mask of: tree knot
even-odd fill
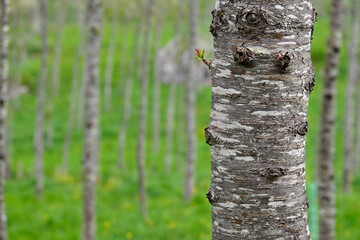
[[[216,144],[218,139],[218,138],[213,135],[210,131],[209,127],[208,127],[204,129],[205,131],[205,133],[206,143],[211,146],[212,145]]]
[[[224,24],[226,19],[225,16],[225,12],[221,9],[215,9],[211,12],[213,17],[211,24],[210,25],[210,33],[214,36],[212,37],[217,37],[218,35],[217,36],[218,31],[223,24]]]
[[[254,59],[252,51],[244,46],[244,44],[243,43],[241,47],[234,46],[232,47],[234,60],[238,63],[243,65],[246,66],[250,66]]]
[[[216,195],[215,191],[210,188],[207,194],[206,195],[207,198],[210,204],[212,204],[218,200]]]
[[[277,65],[280,67],[281,71],[281,72],[285,72],[288,67],[289,66],[292,59],[291,58],[288,52],[284,53],[286,54],[280,53],[278,53],[276,57],[276,58],[278,61]]]
[[[296,133],[302,136],[305,136],[308,131],[308,122],[304,122],[300,124],[297,128]]]

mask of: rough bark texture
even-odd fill
[[[355,85],[357,81],[358,73],[358,63],[359,41],[359,33],[360,29],[359,20],[359,7],[358,0],[353,1],[353,14],[352,21],[353,25],[351,42],[348,46],[348,53],[349,57],[347,83],[346,106],[346,110],[345,147],[344,172],[344,188],[346,191],[350,190],[351,183],[350,182],[350,176],[355,170],[354,141],[354,95]]]
[[[38,197],[42,197],[44,183],[43,168],[43,159],[44,145],[43,141],[44,125],[44,114],[45,92],[45,88],[47,76],[48,69],[47,68],[48,57],[47,28],[47,12],[48,0],[41,0],[41,21],[42,43],[42,61],[40,77],[38,84],[37,93],[37,111],[36,118],[35,141],[35,170],[36,186],[36,190]]]
[[[83,192],[84,196],[83,229],[83,240],[94,240],[96,236],[95,190],[98,170],[98,161],[99,119],[99,57],[102,23],[102,0],[88,0],[88,10],[87,14],[88,28],[87,64],[87,74],[88,78],[86,82],[86,90],[85,127],[83,165]]]
[[[239,1],[217,0],[210,29],[214,37],[214,52],[211,70],[212,80],[212,107],[209,127],[205,129],[206,140],[211,150],[211,168],[212,172],[211,185],[207,197],[212,206],[213,240],[228,239],[310,239],[307,211],[309,204],[306,194],[305,179],[305,136],[308,128],[307,121],[308,100],[314,77],[314,69],[310,57],[311,42],[315,13],[311,3],[306,0],[277,0],[271,1],[255,0],[243,0]]]
[[[118,31],[118,25],[116,19],[115,22],[111,24],[113,25],[112,30],[112,35],[109,46],[107,56],[107,61],[105,73],[105,81],[104,94],[105,110],[110,110],[111,106],[112,85],[113,73],[114,61],[116,46]]]
[[[118,156],[117,161],[119,167],[125,167],[124,158],[124,149],[126,141],[127,130],[132,108],[132,101],[133,83],[137,76],[138,71],[137,71],[136,67],[139,57],[139,43],[141,31],[141,26],[143,25],[139,22],[134,33],[134,44],[132,48],[129,56],[131,55],[133,56],[131,60],[130,65],[125,78],[124,101],[122,120],[119,132],[118,149]]]
[[[7,240],[7,220],[5,208],[4,189],[7,169],[6,136],[6,126],[7,104],[7,92],[8,70],[8,54],[9,32],[9,0],[1,0],[1,24],[0,47],[0,240]]]
[[[186,201],[190,201],[193,197],[193,190],[195,183],[194,177],[195,167],[195,159],[196,155],[195,142],[195,94],[195,79],[192,77],[194,76],[193,57],[191,53],[189,56],[189,72],[187,84],[187,152],[186,165],[185,176],[184,197]],[[193,49],[196,48],[197,42],[197,31],[198,5],[198,0],[190,0],[190,40],[189,38],[190,51],[193,52]]]
[[[142,65],[141,78],[141,103],[139,128],[138,143],[137,156],[137,160],[139,179],[139,187],[140,207],[143,219],[147,217],[146,194],[145,171],[145,160],[146,138],[146,130],[148,98],[149,67],[149,59],[150,37],[150,33],[152,18],[152,9],[154,0],[147,0],[147,7],[145,23],[144,42],[142,60],[141,67]]]
[[[325,83],[323,95],[322,117],[319,143],[318,166],[318,174],[317,172],[318,182],[319,210],[320,214],[320,228],[319,232],[320,240],[329,240],[334,239],[335,209],[335,193],[334,170],[334,132],[335,112],[336,80],[338,76],[338,71],[341,41],[341,27],[342,1],[338,0],[333,0],[332,3],[331,26],[331,31],[328,42],[327,59],[325,74]]]

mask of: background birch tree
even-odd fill
[[[145,165],[146,153],[146,129],[147,117],[148,95],[149,73],[149,65],[150,35],[150,31],[152,24],[152,9],[154,4],[154,0],[147,0],[146,7],[146,13],[145,22],[146,26],[144,32],[144,42],[142,54],[141,69],[141,99],[140,114],[139,131],[138,140],[137,159],[139,183],[139,188],[140,208],[143,218],[147,218],[146,187]]]
[[[44,183],[43,169],[44,139],[44,115],[45,93],[45,89],[48,71],[47,67],[48,61],[48,51],[47,20],[48,22],[47,14],[48,0],[41,0],[41,24],[42,46],[42,60],[40,78],[38,83],[37,94],[37,103],[36,124],[34,144],[35,146],[35,170],[36,186],[36,190],[38,197],[41,197],[43,193]]]
[[[348,191],[351,187],[351,183],[350,178],[354,173],[356,168],[354,150],[355,152],[354,145],[354,92],[356,88],[356,84],[358,79],[358,72],[359,64],[358,60],[359,46],[359,33],[360,29],[359,18],[359,5],[358,1],[352,1],[351,6],[353,7],[348,10],[351,12],[350,22],[352,22],[352,33],[348,37],[348,45],[348,68],[346,100],[346,114],[345,137],[345,147],[344,170],[344,189]]]
[[[196,102],[195,89],[194,68],[192,63],[190,62],[194,60],[191,54],[189,56],[189,63],[187,87],[187,151],[185,177],[184,193],[184,197],[186,201],[190,201],[193,197],[193,191],[195,184],[195,170],[196,148],[195,143],[196,139],[195,132],[195,114]],[[189,48],[191,52],[196,47],[197,43],[197,29],[198,7],[198,0],[190,0],[190,23]]]
[[[212,106],[209,126],[204,133],[211,149],[212,171],[211,186],[207,195],[212,208],[213,239],[310,239],[307,217],[308,203],[305,188],[305,135],[308,129],[307,121],[308,99],[314,83],[314,71],[310,55],[312,34],[315,14],[310,2],[301,0],[276,2],[262,1],[233,1],[217,0],[210,29],[214,37],[214,53],[211,67],[212,83]]]
[[[95,207],[96,203],[95,194],[95,190],[98,172],[99,148],[99,56],[102,25],[102,0],[88,0],[87,11],[88,33],[87,56],[86,66],[88,79],[86,81],[85,88],[86,95],[85,97],[86,101],[85,116],[86,114],[85,124],[83,164],[83,196],[84,200],[83,217],[83,240],[94,240],[96,237],[96,211]]]
[[[5,207],[5,199],[4,195],[5,189],[4,190],[7,168],[7,163],[6,140],[7,138],[6,133],[6,129],[7,101],[8,87],[7,89],[8,79],[8,55],[9,33],[9,0],[1,0],[0,4],[1,10],[1,21],[0,50],[0,240],[8,240],[7,229],[7,219]]]
[[[341,42],[341,26],[343,6],[342,1],[336,0],[332,0],[331,25],[331,32],[328,40],[327,59],[325,74],[325,83],[323,93],[323,98],[321,126],[319,144],[318,167],[318,194],[319,198],[320,228],[319,232],[320,240],[329,240],[334,239],[335,213],[335,193],[334,170],[334,133],[335,111],[336,83],[338,76],[338,72]]]

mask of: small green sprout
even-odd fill
[[[203,50],[201,50],[197,48],[195,48],[196,56],[195,55],[194,59],[204,62],[210,69],[211,67],[211,60],[209,61],[206,60],[205,55],[205,49]]]

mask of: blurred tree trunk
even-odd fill
[[[230,239],[311,239],[308,224],[308,203],[305,186],[305,136],[308,129],[307,116],[309,95],[314,83],[314,70],[311,60],[311,39],[315,15],[312,5],[309,1],[297,0],[276,2],[259,0],[251,1],[239,1],[217,0],[210,29],[214,37],[214,54],[211,66],[212,84],[212,103],[209,127],[205,131],[206,141],[210,145],[212,172],[211,186],[207,195],[212,207],[213,240]]]
[[[8,71],[8,55],[9,33],[9,0],[1,0],[1,21],[0,50],[0,240],[8,240],[7,231],[7,220],[5,206],[5,202],[4,191],[7,168],[6,138],[7,97]]]
[[[195,109],[196,105],[195,100],[196,100],[195,91],[194,66],[192,53],[194,48],[197,47],[197,32],[198,4],[198,0],[190,0],[190,20],[189,59],[188,72],[189,70],[187,85],[187,148],[186,169],[185,176],[184,197],[186,201],[190,201],[193,197],[193,191],[195,184],[194,174],[195,168],[196,148],[195,144],[196,138],[195,134],[196,130],[195,123]]]
[[[159,149],[160,130],[159,125],[160,127],[160,118],[161,114],[160,110],[161,92],[161,81],[159,73],[159,71],[156,67],[156,62],[155,64],[154,72],[155,74],[154,78],[153,95],[154,99],[153,108],[153,130],[152,149],[153,153],[158,153]],[[163,23],[162,16],[161,17],[160,15],[159,20],[156,24],[155,37],[155,62],[156,60],[157,54],[161,48],[162,28]]]
[[[350,175],[355,172],[355,168],[354,141],[354,91],[358,76],[358,67],[359,37],[359,32],[360,28],[359,21],[359,7],[358,0],[354,0],[352,6],[353,6],[352,10],[353,12],[352,21],[351,21],[353,28],[351,41],[348,45],[348,74],[347,78],[348,78],[346,98],[346,111],[345,146],[344,172],[343,176],[344,176],[343,182],[345,191],[349,191],[351,188]]]
[[[123,112],[121,124],[119,132],[118,145],[118,155],[117,160],[118,166],[122,168],[125,166],[124,157],[124,149],[126,141],[127,131],[129,121],[131,113],[132,105],[131,101],[132,101],[133,84],[135,80],[138,76],[138,72],[136,67],[139,60],[140,47],[139,46],[141,31],[142,26],[142,22],[140,21],[135,28],[133,44],[131,51],[128,56],[132,56],[130,60],[130,65],[125,75],[124,101]],[[125,45],[125,40],[123,44]]]
[[[86,99],[85,115],[86,114],[84,129],[85,129],[84,142],[83,167],[83,192],[84,196],[83,229],[83,240],[94,240],[96,236],[96,223],[95,194],[98,171],[99,137],[99,59],[100,45],[102,26],[102,0],[88,0],[88,9],[87,13],[88,29],[87,60],[87,76],[88,78],[85,85]]]
[[[44,182],[43,169],[43,157],[44,149],[43,136],[44,131],[43,127],[44,123],[44,115],[45,93],[45,88],[47,76],[48,47],[47,38],[47,12],[48,0],[41,0],[41,21],[42,43],[42,61],[40,78],[38,83],[37,94],[37,111],[36,118],[35,141],[35,168],[36,186],[36,190],[38,197],[41,197],[43,193]]]
[[[149,72],[149,65],[150,35],[150,31],[152,24],[152,9],[154,0],[147,0],[146,16],[145,21],[144,43],[142,55],[142,59],[141,68],[142,68],[141,75],[141,104],[140,115],[139,130],[138,141],[137,160],[139,179],[139,192],[141,213],[143,218],[147,218],[146,193],[145,168],[146,139],[147,108],[148,104],[148,94]]]
[[[50,85],[50,92],[48,104],[48,115],[49,117],[47,122],[47,126],[46,143],[47,147],[52,148],[54,141],[54,110],[55,98],[59,93],[61,73],[61,62],[62,50],[63,44],[62,46],[63,32],[64,23],[66,16],[66,4],[62,1],[57,2],[57,9],[58,11],[56,17],[56,27],[57,33],[56,31],[55,51],[53,63],[52,74],[52,85]]]
[[[81,11],[78,11],[78,16],[77,16],[79,36],[79,42],[73,67],[73,76],[71,90],[70,104],[68,120],[66,133],[63,147],[62,166],[62,170],[67,173],[68,169],[69,161],[69,156],[72,138],[73,130],[75,125],[76,107],[77,96],[79,91],[80,79],[80,74],[79,76],[80,69],[80,65],[79,63],[84,51],[85,33],[85,25],[84,20],[85,22],[84,15]]]
[[[84,124],[84,105],[85,91],[85,87],[87,83],[88,76],[87,67],[87,62],[88,60],[85,56],[83,63],[82,69],[81,82],[79,90],[78,109],[78,111],[77,128],[81,130]],[[85,39],[84,43],[84,47],[86,48],[88,43],[88,34],[85,30],[84,39]],[[82,10],[83,12],[82,6],[83,5],[79,5],[79,13],[80,15]],[[87,22],[85,22],[84,28],[86,28],[88,27]]]
[[[177,75],[173,75],[173,83],[170,83],[170,89],[167,102],[168,103],[167,107],[167,111],[166,136],[166,142],[165,165],[165,173],[170,174],[173,155],[174,130],[175,116],[175,112],[176,104],[175,104],[177,89]],[[178,4],[178,14],[177,19],[174,26],[175,32],[174,37],[176,40],[176,45],[180,45],[181,33],[181,22],[183,18],[183,3],[179,0],[177,4]],[[180,63],[181,59],[182,51],[178,48],[174,49],[177,62],[175,63]]]
[[[78,9],[77,14],[78,27],[79,35],[79,42],[76,56],[73,68],[73,80],[71,90],[71,97],[70,104],[69,115],[66,134],[64,144],[62,162],[62,167],[64,171],[68,171],[69,155],[71,144],[73,130],[75,123],[76,108],[75,106],[80,87],[81,77],[79,74],[80,68],[80,64],[79,64],[81,56],[85,55],[85,50],[84,43],[86,42],[85,38],[85,25],[85,14],[82,13],[81,9]]]
[[[331,32],[328,40],[327,61],[325,75],[325,83],[323,95],[322,117],[320,135],[317,172],[318,182],[319,205],[320,219],[320,231],[319,229],[320,240],[329,240],[334,239],[335,209],[335,194],[334,171],[334,134],[335,112],[336,82],[338,75],[338,70],[340,54],[341,40],[341,27],[342,1],[338,0],[332,0],[331,27]]]
[[[112,35],[111,37],[107,55],[106,67],[105,74],[105,81],[104,94],[105,110],[108,111],[110,110],[111,106],[112,84],[113,75],[114,61],[115,53],[117,40],[118,30],[118,20],[115,19],[112,24]]]

